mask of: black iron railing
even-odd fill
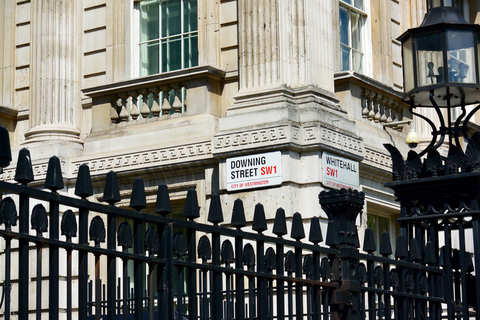
[[[291,217],[291,229],[287,230],[286,215],[283,209],[278,209],[270,232],[261,203],[255,207],[253,221],[247,225],[242,200],[236,200],[228,227],[220,226],[224,221],[219,195],[212,195],[206,224],[194,222],[200,215],[195,189],[188,192],[182,220],[169,218],[171,208],[167,185],[159,185],[154,213],[141,212],[147,205],[142,179],[138,178],[134,181],[129,209],[114,206],[120,199],[118,182],[114,171],[107,174],[103,199],[107,205],[87,200],[93,193],[88,166],[80,166],[74,197],[58,194],[63,185],[59,161],[54,156],[50,162],[44,191],[27,186],[33,179],[28,151],[24,149],[20,153],[17,165],[16,184],[0,182],[3,199],[0,206],[0,220],[4,226],[0,233],[4,266],[5,297],[1,311],[5,319],[14,313],[22,320],[35,311],[38,320],[48,312],[50,319],[56,319],[64,312],[68,319],[272,319],[439,319],[449,302],[444,297],[443,284],[450,273],[452,283],[456,283],[456,273],[445,272],[444,266],[429,255],[428,243],[419,238],[407,238],[402,234],[396,246],[395,259],[388,258],[393,254],[388,234],[383,237],[378,256],[373,255],[376,248],[370,228],[366,232],[363,249],[367,254],[359,253],[360,245],[355,221],[363,206],[364,194],[350,190],[321,192],[320,205],[329,217],[325,246],[320,245],[323,241],[319,218],[314,216],[307,224],[298,212]],[[35,292],[36,303],[29,303],[30,292]],[[475,316],[475,308],[467,307],[468,316]],[[309,226],[308,238],[303,226]]]

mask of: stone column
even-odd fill
[[[30,110],[29,116],[30,124],[30,129],[25,135],[26,143],[59,139],[69,141],[80,142],[80,89],[81,70],[80,55],[82,15],[81,1],[40,0],[31,1],[32,19],[31,37],[32,41],[31,62],[31,73]]]
[[[331,45],[333,40],[332,29],[332,1],[305,0],[269,0],[259,1],[239,0],[239,34],[240,56],[240,91],[257,90],[274,86],[285,85],[292,87],[298,87],[308,85],[313,85],[333,93],[333,52]]]

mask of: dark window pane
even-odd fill
[[[181,34],[181,0],[169,0],[167,1],[162,1],[161,5],[162,7],[162,37],[166,37],[174,35]]]
[[[147,1],[145,2],[141,2],[139,7],[140,15],[140,34],[139,38],[141,42],[158,39],[159,37],[159,1]]]
[[[159,46],[158,41],[142,44],[140,46],[140,76],[145,76],[147,75],[159,73]]]
[[[184,68],[188,68],[190,67],[197,66],[198,64],[198,38],[197,34],[192,34],[190,35],[185,37],[184,40]]]
[[[348,25],[348,13],[346,9],[341,7],[340,8],[340,43],[348,46],[349,45],[348,32],[349,34]]]
[[[198,26],[197,19],[197,0],[192,0],[188,1],[184,0],[184,33],[188,32],[197,31]]]
[[[342,65],[341,71],[345,71],[350,70],[350,65],[349,61],[350,51],[349,49],[343,46],[341,46],[341,67]]]
[[[162,41],[162,64],[163,67],[162,71],[170,71],[177,70],[182,68],[181,63],[181,37],[175,37],[173,38],[169,38],[166,40]]]

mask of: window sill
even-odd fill
[[[88,88],[84,88],[82,92],[91,98],[94,98],[107,95],[111,95],[128,91],[136,90],[147,89],[153,86],[166,85],[202,78],[210,78],[219,81],[225,79],[226,75],[225,71],[206,65],[208,66],[201,66],[158,74],[112,83],[105,85]]]

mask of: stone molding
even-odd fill
[[[45,179],[47,171],[49,159],[43,159],[32,164],[32,168],[35,181]],[[4,168],[3,173],[0,174],[0,181],[14,181],[16,168],[16,163]],[[67,171],[68,165],[65,160],[62,159],[60,160],[62,172],[63,177],[66,178]]]
[[[178,164],[186,161],[201,160],[211,158],[212,152],[211,141],[207,142],[202,142],[179,146],[168,147],[159,149],[155,149],[132,152],[119,155],[109,155],[86,158],[87,159],[74,159],[72,162],[72,176],[76,176],[79,166],[84,163],[88,165],[92,175],[97,175],[104,174],[113,169],[118,173],[123,171],[141,169],[147,167],[163,165]]]
[[[187,145],[175,146],[157,149],[144,150],[116,155],[105,155],[86,157],[74,158],[68,163],[63,160],[61,161],[63,177],[67,179],[76,178],[79,166],[84,163],[88,165],[92,176],[101,175],[113,170],[117,173],[128,171],[143,169],[147,167],[180,164],[187,161],[205,160],[212,157],[212,150],[211,141],[200,142]],[[33,170],[35,181],[45,179],[48,165],[48,158],[39,162],[33,163]],[[4,169],[4,172],[0,176],[0,180],[7,181],[13,181],[15,172],[15,164]]]
[[[221,134],[217,134],[213,140],[213,155],[219,155],[224,153],[257,148],[262,148],[290,144],[307,148],[313,145],[322,145],[330,149],[339,149],[343,152],[349,153],[361,158],[364,156],[364,146],[363,142],[360,138],[320,124],[298,125],[289,125],[285,124],[274,127],[249,130],[243,130],[239,132]]]
[[[364,163],[367,164],[372,165],[376,167],[380,166],[383,169],[389,172],[391,171],[392,165],[392,161],[390,155],[387,153],[377,151],[367,147],[365,149],[365,154]]]

